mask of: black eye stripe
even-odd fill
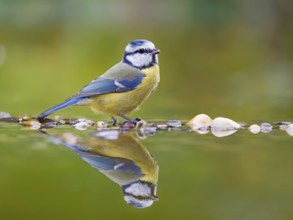
[[[139,54],[147,53],[151,53],[152,51],[153,50],[142,48],[141,48],[137,50],[133,53],[141,53]]]
[[[145,51],[145,49],[142,49],[142,48],[136,51],[139,53],[144,53]]]

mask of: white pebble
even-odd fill
[[[80,118],[76,120],[75,123],[82,122],[84,122],[87,123],[90,127],[94,122],[88,119],[84,118]]]
[[[75,129],[80,130],[86,130],[90,125],[86,122],[79,122],[73,125],[75,128]]]
[[[221,137],[228,136],[234,133],[239,129],[241,128],[240,124],[230,119],[221,117],[218,117],[214,119],[211,124],[211,132],[217,137]]]
[[[144,139],[150,136],[154,136],[155,135],[157,131],[157,127],[142,127],[138,129],[138,136],[140,139]]]
[[[212,120],[208,115],[204,114],[198,114],[187,123],[187,124],[192,130],[196,131],[201,134],[204,134],[209,132],[209,127],[211,126]]]
[[[40,128],[41,127],[41,123],[40,123],[37,121],[31,121],[30,123],[31,129],[36,130]]]
[[[108,123],[107,123],[103,121],[98,121],[96,124],[98,128],[107,128],[108,127]]]
[[[266,133],[268,133],[272,131],[273,127],[271,124],[267,123],[263,123],[260,125],[261,131],[261,132]]]
[[[215,130],[232,130],[239,129],[241,128],[240,124],[239,124],[236,122],[230,119],[222,117],[218,117],[214,119],[211,123],[211,128],[213,128]]]
[[[250,125],[248,128],[248,129],[251,133],[256,134],[260,132],[261,130],[260,126],[256,124],[252,124],[254,125]]]
[[[287,125],[287,127],[285,128],[285,132],[286,131],[288,135],[293,136],[293,124],[291,124]]]

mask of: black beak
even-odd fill
[[[152,54],[156,54],[160,53],[160,50],[156,48],[152,51]]]

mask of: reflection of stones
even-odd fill
[[[117,140],[119,138],[120,132],[117,130],[103,130],[105,131],[101,131],[95,132],[93,133],[93,137],[100,139],[111,140]]]
[[[77,144],[78,140],[77,136],[76,136],[71,133],[67,132],[68,133],[64,133],[60,135],[61,140],[65,142],[66,145],[68,145],[72,146]]]
[[[106,131],[110,129],[124,132],[126,131],[133,130],[137,131],[137,134],[140,139],[155,135],[158,130],[165,130],[169,131],[176,130],[180,130],[187,131],[182,125],[182,122],[178,120],[168,120],[167,122],[149,123],[146,121],[140,119],[136,126],[132,123],[126,122],[121,123],[120,127],[110,126],[107,122],[99,121],[94,122],[88,119],[83,118],[77,119],[70,119],[59,116],[54,116],[54,120],[47,118],[38,121],[34,118],[27,115],[24,115],[16,117],[11,116],[9,113],[4,112],[0,112],[0,121],[8,123],[16,123],[29,128],[36,130],[52,129],[61,125],[69,125],[79,130],[85,130],[89,128],[95,129],[99,131]],[[207,114],[199,114],[186,123],[192,130],[200,134],[206,134],[211,130],[213,135],[220,137],[228,136],[234,133],[238,130],[247,128],[251,133],[256,134],[260,132],[265,133],[269,133],[275,129],[286,131],[288,135],[293,136],[292,127],[293,122],[278,122],[273,124],[267,123],[255,124],[249,125],[241,123],[241,124],[227,118],[219,117],[212,120]]]
[[[134,207],[143,208],[150,206],[157,200],[157,185],[159,168],[155,160],[143,145],[129,133],[122,133],[116,130],[108,130],[104,131],[98,131],[94,132],[91,139],[84,141],[79,140],[77,136],[70,133],[66,133],[59,135],[57,142],[55,137],[48,137],[55,143],[60,144],[72,150],[79,155],[82,159],[112,180],[114,182],[120,185],[125,201]]]

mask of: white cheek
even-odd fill
[[[136,196],[147,196],[151,195],[151,190],[149,186],[145,184],[138,183],[134,183],[129,186],[129,187],[125,189],[125,192]]]
[[[151,54],[134,54],[126,56],[126,59],[133,65],[139,67],[148,66],[150,65],[152,61],[152,57]]]

